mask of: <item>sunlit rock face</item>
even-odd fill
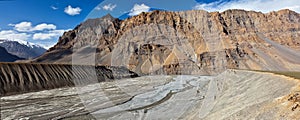
[[[299,108],[297,105],[297,98],[299,98],[299,91],[300,85],[298,80],[275,74],[237,70],[228,70],[216,76],[181,75],[177,76],[147,76],[134,78],[130,78],[117,81],[97,83],[85,86],[81,86],[48,90],[10,96],[5,96],[1,98],[1,117],[4,119],[150,119],[244,119],[300,119]]]
[[[156,11],[143,13],[128,19],[122,20],[116,19],[109,15],[95,19],[90,19],[78,25],[75,29],[65,33],[59,40],[59,42],[45,54],[31,62],[71,63],[74,57],[82,60],[81,64],[96,64],[114,66],[122,65],[135,72],[141,74],[157,73],[172,74],[217,74],[229,68],[268,70],[284,70],[299,71],[299,67],[300,55],[298,53],[300,49],[300,43],[298,39],[300,34],[300,15],[294,11],[284,10],[264,14],[259,12],[239,10],[229,10],[222,12],[210,12],[199,10],[178,12]],[[96,56],[94,60],[90,60],[89,56]]]
[[[239,10],[229,10],[221,12],[194,11],[179,12],[156,11],[140,14],[131,18],[123,20],[116,19],[109,15],[99,18],[86,20],[72,30],[65,33],[60,38],[57,44],[41,56],[26,64],[0,63],[1,118],[8,119],[300,119],[299,107],[300,103],[299,80],[280,75],[263,72],[256,72],[250,70],[292,71],[300,71],[299,37],[300,33],[300,14],[289,10],[283,10],[264,14],[259,12]],[[239,69],[250,69],[249,71]]]

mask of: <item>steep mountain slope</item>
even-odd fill
[[[69,65],[63,64],[39,64],[17,63],[0,63],[0,96],[23,93],[27,92],[38,91],[57,88],[63,87],[67,87],[85,85],[111,80],[124,78],[137,77],[137,74],[134,73],[123,67],[98,66]]]
[[[46,49],[40,46],[28,43],[29,42],[25,43],[21,43],[17,41],[0,40],[0,46],[5,48],[9,53],[15,55],[19,57],[28,59],[37,57],[41,55],[46,52]]]
[[[300,34],[300,15],[294,11],[286,10],[282,10],[265,14],[253,11],[235,10],[228,10],[220,13],[218,12],[196,11],[191,11],[175,12],[159,11],[155,11],[148,13],[144,13],[122,21],[114,18],[109,15],[96,19],[90,19],[77,26],[74,30],[67,32],[61,37],[56,45],[40,57],[31,62],[73,63],[80,64],[96,64],[116,66],[125,66],[131,70],[143,74],[153,73],[160,74],[164,73],[169,74],[210,74],[219,73],[229,68],[245,69],[299,71],[300,69],[300,42],[299,38]]]
[[[0,62],[13,62],[17,60],[23,60],[23,58],[18,58],[20,57],[11,54],[6,51],[6,49],[0,46]]]

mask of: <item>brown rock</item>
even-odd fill
[[[191,11],[177,12],[155,11],[148,13],[144,13],[122,21],[114,18],[109,15],[100,18],[88,20],[82,23],[73,30],[65,33],[59,40],[59,42],[44,55],[31,62],[39,62],[71,63],[74,58],[82,61],[81,64],[97,64],[113,66],[124,66],[138,73],[146,74],[157,70],[161,70],[165,73],[171,73],[178,74],[184,72],[185,74],[194,73],[212,74],[221,72],[229,68],[246,69],[275,70],[290,70],[295,71],[300,70],[300,54],[298,54],[300,49],[300,43],[299,39],[300,33],[300,15],[294,11],[284,10],[264,14],[260,12],[239,10],[229,10],[222,12],[210,12],[199,10],[193,10]]]

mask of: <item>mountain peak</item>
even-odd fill
[[[292,14],[290,13],[295,14],[296,14],[298,13],[294,11],[289,9],[283,9],[278,11],[277,12],[277,13],[282,14]]]
[[[113,19],[109,14],[101,18],[87,20],[81,24],[80,28],[63,35],[56,46],[41,57],[37,58],[32,62],[54,62],[71,63],[70,54],[70,50],[76,42],[77,47],[85,48],[77,51],[79,55],[86,56],[86,52],[82,52],[92,43],[99,43],[97,47],[97,59],[96,64],[107,65],[118,64],[123,65],[124,61],[129,61],[129,69],[135,72],[146,74],[150,68],[157,71],[156,65],[162,65],[164,70],[170,73],[185,72],[204,72],[200,70],[213,74],[221,72],[227,68],[250,69],[292,70],[297,70],[298,65],[294,64],[299,62],[300,56],[292,49],[299,49],[300,42],[296,40],[299,35],[300,25],[300,18],[299,14],[293,15],[290,10],[282,10],[282,15],[277,12],[272,12],[272,14],[238,9],[232,9],[222,12],[206,12],[199,10],[178,12],[162,11],[157,11],[142,13],[124,20]],[[287,59],[292,62],[288,63],[297,66],[294,68],[289,68],[279,64],[281,59]],[[184,52],[187,58],[181,57],[183,51],[177,52],[172,51],[175,45],[188,52]],[[257,61],[262,61],[269,60],[272,56],[274,60],[265,64]],[[178,67],[173,66],[173,64],[183,64],[187,66]],[[188,69],[184,71],[175,71],[181,69]],[[119,56],[114,62],[115,55]],[[179,54],[181,59],[176,58]],[[133,53],[129,58],[129,53]],[[295,56],[291,58],[285,56]],[[193,68],[188,67],[193,66]]]
[[[21,58],[27,58],[25,59],[37,57],[44,53],[47,50],[39,45],[36,45],[36,44],[25,41],[17,40],[19,41],[5,40],[0,40],[0,46],[4,48],[11,54],[16,55]]]
[[[8,40],[0,39],[0,45],[2,43],[9,42],[14,43],[12,42],[18,43],[24,45],[28,47],[34,48],[35,47],[43,48],[46,49],[40,45],[32,43],[27,41],[21,40]]]
[[[108,13],[109,14],[104,15],[106,16],[101,17],[101,19],[107,19],[111,20],[115,19],[112,15]]]
[[[232,14],[245,13],[261,13],[263,12],[255,11],[250,10],[250,11],[242,9],[230,9],[226,10],[220,13],[227,13]]]

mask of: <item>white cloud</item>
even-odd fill
[[[140,4],[135,4],[133,8],[131,9],[129,14],[127,15],[132,16],[137,15],[143,12],[149,12],[150,8],[150,7],[144,4],[138,5]]]
[[[224,2],[219,1],[215,2],[206,4],[196,4],[198,5],[194,6],[194,9],[201,9],[209,11],[224,11],[228,9],[238,9],[251,10],[260,11],[266,13],[272,11],[276,11],[282,9],[290,9],[297,12],[300,12],[300,4],[299,0],[284,0],[286,1],[280,0],[267,0],[269,1],[263,0],[234,0],[236,1]]]
[[[56,34],[52,33],[36,33],[33,35],[33,39],[36,40],[45,40],[50,39],[57,36]]]
[[[66,30],[54,30],[44,33],[37,33],[33,34],[33,40],[49,40],[54,39],[62,35]]]
[[[73,7],[69,5],[69,6],[66,7],[64,11],[65,13],[72,16],[77,15],[79,15],[82,10],[82,9],[78,7],[74,8],[76,7],[73,8]]]
[[[94,9],[99,10],[101,10],[101,8],[102,7],[98,6]]]
[[[53,10],[57,10],[58,8],[54,6],[51,6],[51,7]]]
[[[63,35],[64,32],[69,30],[71,29],[65,30],[59,30],[55,29],[58,28],[53,24],[42,23],[35,26],[34,25],[33,27],[31,22],[28,22],[24,21],[26,22],[22,22],[15,24],[11,24],[7,25],[13,27],[13,29],[9,30],[0,30],[0,39],[16,41],[27,45],[28,43],[28,41],[32,41],[35,44],[39,43],[39,45],[44,46],[42,47],[48,48],[55,44],[59,37]]]
[[[42,41],[44,42],[35,43],[38,45],[46,49],[48,49],[52,47],[58,43],[54,42],[48,42]]]
[[[106,4],[108,5],[104,5],[103,8],[105,10],[113,11],[114,7],[115,9],[117,5],[115,4]]]
[[[2,30],[4,31],[0,31],[0,39],[10,40],[17,41],[23,40],[27,40],[32,36],[26,33],[21,33],[11,30]]]
[[[31,31],[32,29],[32,23],[30,22],[22,22],[14,25],[14,29],[18,31],[23,32]]]
[[[51,30],[56,29],[56,26],[52,24],[49,24],[43,23],[41,24],[40,24],[34,27],[33,30],[42,31],[43,30],[47,30],[45,29]]]
[[[14,27],[16,25],[14,24],[8,24],[8,26],[10,26]]]
[[[56,26],[52,24],[48,24],[44,23],[39,24],[33,27],[31,22],[28,22],[24,21],[26,22],[21,22],[17,24],[10,24],[7,26],[13,26],[16,31],[23,32],[29,32],[36,31],[51,30],[56,29]]]
[[[29,39],[32,40],[51,40],[56,39],[63,34],[66,30],[56,30],[57,27],[53,24],[42,23],[35,26],[34,25],[33,27],[31,22],[21,22],[17,24],[10,24],[8,25],[14,27],[14,30],[8,30],[0,31],[1,32],[0,37],[0,39],[17,40],[21,40],[25,41]]]

